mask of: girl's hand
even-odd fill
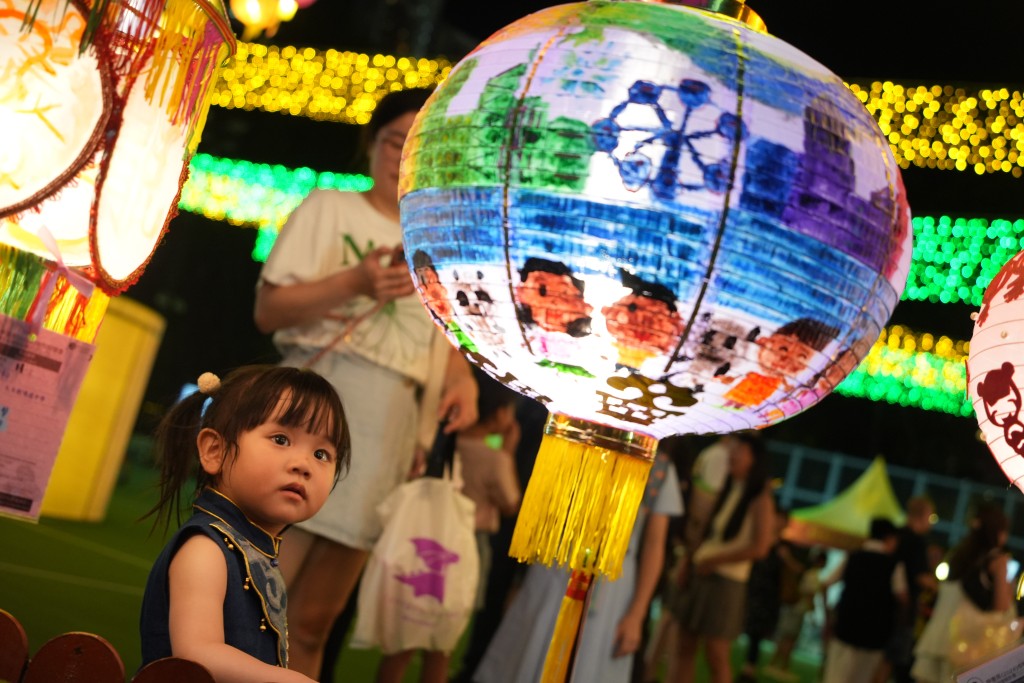
[[[613,657],[620,657],[629,655],[635,653],[639,648],[641,642],[642,632],[642,617],[633,616],[632,613],[627,613],[619,623],[616,629],[614,640],[614,644]]]
[[[385,304],[402,297],[412,295],[415,291],[415,287],[412,277],[404,260],[394,257],[398,252],[395,248],[383,246],[375,249],[366,255],[359,265],[367,285],[367,294],[377,300],[381,304]]]
[[[673,577],[676,585],[681,588],[685,588],[689,578],[690,572],[690,568],[688,558],[684,556],[679,561]]]

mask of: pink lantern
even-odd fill
[[[974,317],[975,323],[967,363],[969,392],[984,438],[997,462],[1011,483],[1024,491],[1024,417],[1021,413],[1022,397],[1020,386],[1024,383],[1024,270],[1024,252],[1021,252],[1004,265],[985,291],[982,307]]]

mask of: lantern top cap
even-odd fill
[[[766,26],[760,16],[745,4],[744,0],[639,0],[656,4],[678,5],[696,8],[707,12],[725,16],[740,22],[752,29],[761,32],[767,32]]]

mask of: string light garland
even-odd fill
[[[183,188],[179,208],[216,220],[226,221],[234,225],[272,226],[274,236],[277,229],[313,188],[361,192],[372,188],[372,180],[366,175],[319,172],[303,167],[292,169],[282,166],[196,154],[192,159],[189,178]],[[265,252],[262,258],[253,257],[258,261],[265,261]]]
[[[378,99],[386,92],[405,88],[430,87],[445,79],[452,65],[447,60],[360,54],[352,52],[286,46],[282,47],[240,42],[232,62],[222,69],[214,90],[212,102],[221,107],[251,110],[256,109],[353,124],[367,124]]]
[[[415,87],[430,87],[444,80],[451,68],[449,60],[365,54],[291,46],[283,47],[241,42],[231,64],[222,70],[214,88],[213,103],[225,108],[254,109],[353,124],[366,124],[381,94],[392,90]],[[1003,88],[973,91],[948,85],[908,86],[888,81],[847,84],[876,119],[902,168],[913,166],[942,169],[970,170],[976,173],[1007,172],[1018,178],[1024,173],[1024,97],[1020,91]]]
[[[951,86],[906,86],[886,81],[867,84],[850,83],[849,87],[876,119],[882,131],[887,137],[901,168],[907,168],[911,165],[928,168],[970,170],[980,175],[991,172],[1008,172],[1019,178],[1024,172],[1024,97],[1021,92],[1004,88],[973,91]]]
[[[965,360],[969,351],[969,342],[953,340],[944,336],[937,337],[929,333],[916,334],[901,325],[894,325],[884,330],[860,366],[837,387],[836,392],[849,397],[862,398],[967,417],[975,414],[966,394],[967,382]]]
[[[936,217],[925,216],[913,218],[914,236],[913,259],[903,299],[947,303],[959,302],[980,307],[985,289],[999,270],[1007,261],[1024,248],[1024,220]]]

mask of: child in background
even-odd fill
[[[822,573],[827,561],[827,556],[823,550],[819,548],[810,553],[809,566],[800,575],[797,591],[797,600],[790,604],[782,605],[777,630],[775,635],[776,649],[770,664],[764,671],[767,675],[778,680],[798,680],[798,676],[790,672],[792,653],[798,641],[807,614],[814,611],[816,596],[821,595],[824,600],[822,585]]]
[[[454,478],[462,493],[475,503],[475,523],[480,575],[475,604],[477,611],[482,607],[491,561],[490,536],[498,531],[502,515],[509,516],[517,511],[522,498],[513,454],[518,444],[520,434],[516,416],[518,394],[474,367],[473,371],[478,387],[478,421],[457,436]],[[437,651],[424,651],[420,679],[421,683],[443,683],[448,680],[449,653]],[[376,683],[397,683],[401,681],[414,652],[409,651],[383,656]]]
[[[490,550],[490,536],[499,530],[502,516],[512,516],[518,511],[522,493],[516,469],[514,454],[519,442],[520,431],[516,416],[518,394],[474,367],[474,374],[479,388],[478,405],[479,418],[475,425],[459,433],[456,445],[456,465],[455,478],[462,481],[462,493],[476,503],[476,527],[481,579],[478,585],[476,609],[481,609],[491,563]]]
[[[196,661],[208,668],[218,683],[308,683],[312,679],[288,669],[285,584],[276,565],[281,533],[291,524],[309,518],[318,511],[349,461],[349,433],[340,399],[331,385],[315,372],[289,367],[253,366],[237,370],[222,382],[210,372],[199,377],[199,391],[176,404],[162,421],[156,436],[161,473],[159,502],[150,513],[166,524],[180,516],[180,492],[195,471],[195,496],[192,516],[176,532],[157,559],[147,581],[141,613],[142,665],[172,655]]]

